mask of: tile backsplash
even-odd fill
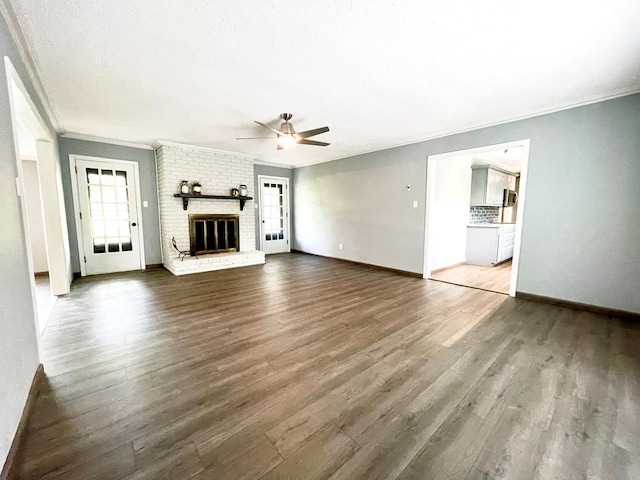
[[[469,223],[473,224],[484,223],[491,223],[500,221],[500,207],[482,206],[471,206],[470,208]]]

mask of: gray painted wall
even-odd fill
[[[2,15],[0,15],[0,205],[0,245],[0,273],[2,280],[0,291],[0,377],[2,381],[2,393],[0,397],[0,466],[4,463],[26,401],[28,392],[39,362],[35,313],[34,312],[27,252],[20,200],[17,195],[15,179],[18,173],[7,82],[3,56],[8,56],[28,89],[43,118],[47,118],[41,104],[30,83],[17,49]]]
[[[387,150],[294,170],[295,219],[296,225],[295,248],[312,253],[342,258],[414,272],[422,272],[425,209],[426,159],[431,155],[525,139],[531,140],[518,286],[518,291],[633,312],[640,312],[640,247],[640,187],[640,93],[590,105]],[[419,208],[411,209],[411,200],[418,200]],[[410,193],[404,188],[409,182],[413,186]],[[344,250],[338,250],[338,243],[344,243]]]
[[[145,260],[147,265],[162,263],[160,240],[155,155],[153,150],[142,149],[97,142],[58,137],[59,152],[61,163],[65,205],[67,213],[67,223],[69,235],[72,267],[74,272],[80,272],[75,216],[74,213],[69,159],[69,155],[73,154],[137,162],[139,167],[141,196],[142,201],[148,201],[148,208],[142,208],[142,219],[145,253]]]
[[[254,184],[256,187],[256,192],[250,192],[250,196],[254,196],[254,202],[256,210],[256,248],[260,250],[261,241],[260,236],[259,210],[259,191],[258,176],[261,175],[289,178],[290,198],[291,203],[290,208],[290,213],[292,216],[294,210],[293,205],[294,201],[293,190],[293,178],[292,169],[261,165],[254,165]],[[294,232],[294,220],[292,217],[291,220],[290,245],[293,246]]]

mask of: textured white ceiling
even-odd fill
[[[160,139],[252,154],[264,161],[294,165],[304,165],[370,151],[640,90],[640,4],[639,0],[573,1],[454,0],[450,1],[311,1],[113,0],[85,1],[12,0],[56,115],[67,132],[149,144]],[[328,147],[298,146],[286,151],[275,151],[275,140],[238,141],[234,138],[269,133],[252,122],[256,119],[277,127],[280,112],[293,112],[293,123],[298,131],[328,125],[332,131],[313,138],[333,143]]]

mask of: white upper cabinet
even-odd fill
[[[501,206],[503,201],[503,193],[504,189],[513,189],[515,186],[515,176],[506,173],[488,166],[482,167],[472,167],[472,175],[470,205]]]

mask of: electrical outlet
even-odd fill
[[[339,245],[339,249],[342,250],[343,250],[343,245],[341,242]]]
[[[418,206],[418,201],[416,200],[414,200],[412,206],[413,208],[417,208]]]

